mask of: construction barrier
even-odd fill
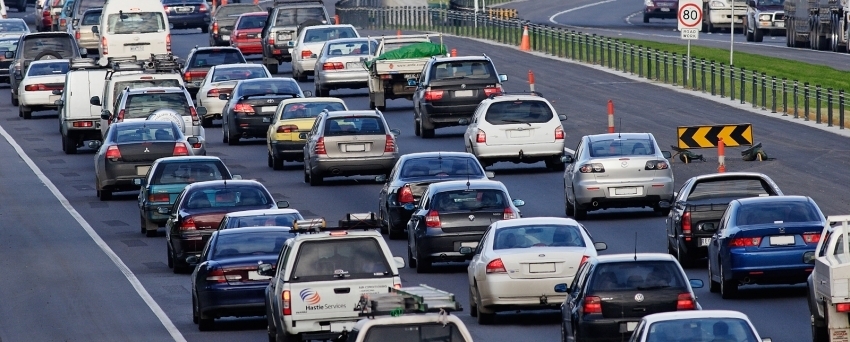
[[[501,19],[505,20],[514,19],[518,18],[518,12],[516,9],[502,8],[488,8],[486,9],[488,16],[492,19]]]

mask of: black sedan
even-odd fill
[[[193,266],[189,257],[194,256],[199,256],[210,237],[218,228],[222,219],[227,213],[245,210],[266,209],[271,209],[277,206],[271,194],[261,183],[251,180],[217,180],[189,184],[181,193],[176,200],[173,210],[167,210],[169,217],[166,223],[167,255],[168,266],[176,273],[187,271]],[[281,202],[278,206],[288,206],[288,203]]]
[[[200,28],[203,33],[208,33],[211,19],[210,13],[211,9],[205,0],[162,0],[163,6],[168,18],[168,22],[171,24],[173,29],[181,29]]]
[[[291,98],[304,98],[305,94],[296,81],[290,78],[263,78],[261,79],[251,79],[238,81],[231,94],[220,94],[219,99],[228,101],[222,111],[223,142],[232,145],[238,144],[241,138],[266,138],[268,127],[271,123],[279,103],[283,100]],[[307,96],[312,96],[311,92],[307,91]]]
[[[91,141],[90,147],[98,149],[94,157],[96,176],[96,187],[98,197],[103,201],[111,199],[113,192],[137,190],[141,187],[135,183],[135,179],[146,176],[152,164],[158,159],[163,157],[192,155],[191,145],[199,142],[196,137],[186,138],[175,122],[165,121],[145,121],[112,123],[108,129],[103,141]]]
[[[379,195],[379,210],[382,226],[382,233],[388,233],[390,239],[403,239],[407,223],[415,210],[415,206],[428,186],[433,183],[454,180],[485,180],[494,176],[492,172],[485,172],[483,168],[473,154],[462,152],[424,152],[404,155],[399,159],[382,188]]]
[[[501,182],[488,180],[463,180],[459,181],[449,181],[430,184],[420,200],[416,210],[407,225],[408,237],[408,263],[420,273],[431,271],[433,262],[465,261],[472,257],[460,253],[461,246],[475,248],[491,223],[501,220],[520,218],[520,212],[517,207],[525,205],[522,200],[512,200],[506,187]]]
[[[555,292],[568,294],[561,306],[562,321],[561,325],[562,336],[561,341],[571,341],[618,342],[628,340],[642,318],[647,315],[664,312],[701,309],[692,288],[702,288],[703,280],[689,279],[674,257],[667,254],[648,253],[599,256],[590,258],[580,266],[571,284],[559,284],[555,286]]]
[[[287,228],[261,227],[263,228],[240,228],[223,230],[214,232],[200,257],[190,257],[190,262],[199,263],[192,274],[192,285],[193,321],[201,331],[211,330],[215,319],[223,317],[248,317],[265,315],[265,290],[268,285],[270,277],[258,274],[258,264],[269,264],[275,268],[280,251],[285,243],[292,235]]]

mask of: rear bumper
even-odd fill
[[[233,121],[233,133],[250,138],[266,138],[268,127],[271,121],[271,117],[265,116],[256,116],[253,118],[240,117],[236,116]],[[268,119],[268,122],[264,122],[264,119]]]
[[[506,274],[488,274],[486,279],[477,283],[481,304],[491,310],[547,309],[558,309],[567,296],[553,292],[556,284],[563,283],[572,284],[573,276],[564,278],[558,277],[538,279],[512,279]]]
[[[730,260],[730,271],[727,277],[730,280],[737,280],[746,284],[793,284],[802,283],[806,281],[814,266],[810,264],[803,263],[803,254],[808,251],[814,251],[814,249],[805,250],[797,249],[792,251],[751,253],[741,252],[732,252]]]
[[[336,89],[341,88],[356,89],[368,87],[369,73],[364,69],[362,70],[347,70],[335,71],[315,70],[317,80],[316,85],[329,89]]]
[[[140,166],[150,166],[154,161],[148,162],[135,162],[137,163],[125,162],[118,163],[108,162],[105,166],[105,173],[100,180],[102,187],[112,191],[135,190],[140,188],[133,183],[134,179],[144,177],[144,175],[139,175],[136,168]]]
[[[276,142],[272,141],[271,144],[271,148],[272,152],[276,159],[282,159],[286,161],[303,161],[304,154],[303,149],[305,145],[305,141],[297,142]]]
[[[293,69],[297,69],[302,72],[310,75],[314,72],[315,66],[317,60],[313,58],[309,58],[307,59],[302,59],[296,60],[298,61],[293,60]]]
[[[494,159],[502,161],[535,162],[546,158],[559,157],[563,155],[564,147],[564,140],[557,140],[547,143],[530,144],[512,145],[514,144],[498,145],[488,145],[484,143],[472,143],[473,153],[478,157],[483,158]]]
[[[19,97],[20,104],[26,106],[36,108],[59,108],[54,104],[55,100],[61,99],[61,95],[53,95],[51,91],[26,91],[20,92]],[[56,97],[52,102],[51,97]]]
[[[644,15],[650,18],[654,18],[675,19],[677,16],[677,8],[664,8],[652,6],[647,6],[644,10]]]
[[[149,204],[146,203],[142,208],[142,214],[147,220],[160,226],[164,226],[170,216],[166,214],[160,214],[158,211],[159,208],[169,208],[169,209],[173,207],[173,203]]]
[[[180,28],[195,27],[200,28],[209,26],[210,22],[210,17],[206,14],[198,13],[200,14],[178,15],[172,15],[168,16],[168,22],[176,28]]]
[[[440,105],[429,102],[425,102],[421,104],[420,120],[424,123],[436,126],[455,126],[460,125],[459,120],[464,119],[471,120],[475,110],[478,106],[480,99],[476,98],[476,102],[467,104],[454,104]]]
[[[313,173],[323,176],[342,176],[365,175],[374,175],[387,174],[393,169],[398,157],[392,156],[390,157],[358,158],[351,158],[317,159],[311,167]]]
[[[412,210],[408,210],[403,207],[399,206],[389,206],[387,212],[390,225],[389,229],[396,230],[404,230],[414,211]]]
[[[236,317],[265,316],[266,312],[265,307],[265,289],[268,284],[260,285],[245,285],[221,287],[212,288],[204,291],[198,291],[197,295],[202,314],[208,316],[212,316],[216,318],[232,316]]]
[[[672,199],[674,190],[672,177],[657,177],[649,181],[645,182],[623,183],[599,183],[595,180],[583,180],[574,186],[576,201],[579,205],[586,206],[591,209],[641,207],[644,206],[655,206],[662,200],[668,200]],[[630,195],[623,196],[614,195],[614,188],[621,187],[635,187],[642,188],[642,194],[638,195]],[[597,207],[592,206],[593,201],[598,203]]]
[[[206,97],[206,94],[198,94],[204,99],[201,104],[206,108],[207,112],[204,116],[205,118],[220,117],[224,108],[228,101],[221,100],[216,97]]]
[[[439,235],[429,235],[417,237],[416,248],[421,255],[431,257],[433,261],[439,262],[442,261],[467,261],[469,257],[459,253],[459,249],[465,244],[477,245],[483,235],[485,227],[482,227],[482,231],[477,231],[457,233],[442,233]]]
[[[262,54],[263,52],[261,41],[257,40],[256,41],[244,42],[239,42],[231,41],[231,46],[238,48],[243,54],[243,55]]]

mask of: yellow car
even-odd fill
[[[303,162],[303,150],[306,140],[306,135],[312,128],[316,118],[322,111],[344,111],[349,110],[342,99],[331,97],[315,97],[311,98],[293,98],[282,101],[278,106],[271,124],[268,129],[267,134],[268,166],[276,170],[283,170],[285,161],[290,162]]]

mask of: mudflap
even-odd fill
[[[271,58],[264,56],[263,59],[262,63],[265,64],[280,64],[280,62],[275,58]]]
[[[375,106],[379,107],[383,107],[387,104],[386,103],[385,93],[381,92],[373,92],[375,93],[370,92],[370,102],[375,104]]]

